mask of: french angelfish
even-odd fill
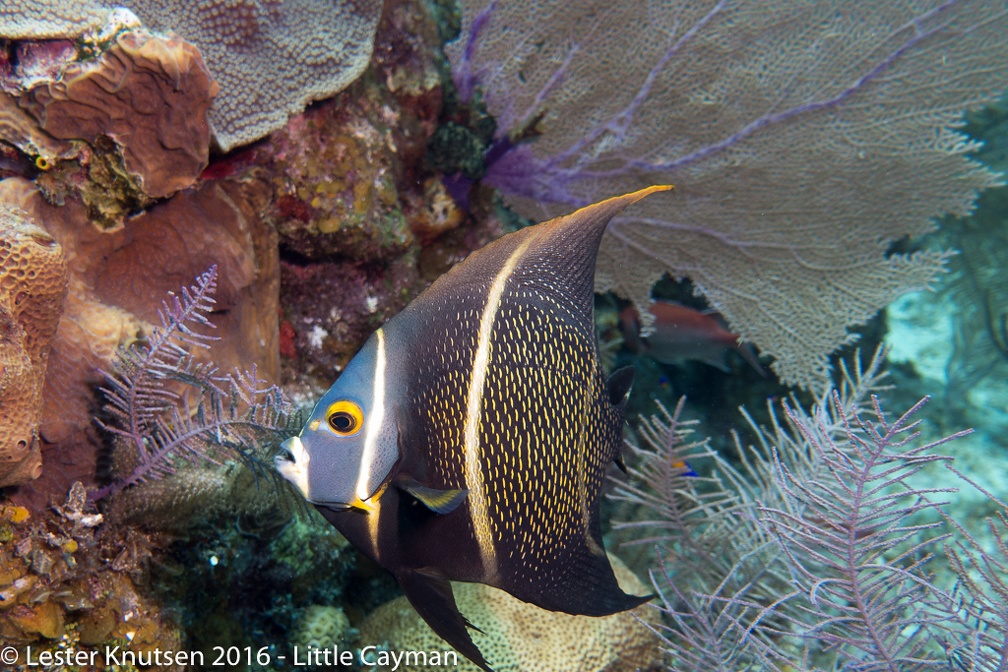
[[[449,581],[478,582],[501,588],[517,598],[549,610],[600,616],[632,609],[651,597],[626,595],[618,585],[601,542],[599,505],[605,471],[610,462],[620,463],[624,406],[633,379],[632,369],[617,370],[607,381],[599,366],[594,333],[593,283],[598,246],[609,220],[628,205],[664,187],[656,186],[583,208],[573,213],[509,234],[468,256],[373,334],[318,403],[300,434],[284,442],[276,467],[357,548],[394,574],[412,605],[437,634],[486,671],[491,669],[467,631],[471,625],[457,608]]]

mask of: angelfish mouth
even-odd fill
[[[295,436],[290,438],[281,444],[280,451],[274,458],[274,466],[280,474],[298,488],[306,499],[310,499],[308,487],[308,467],[310,459],[299,438]]]

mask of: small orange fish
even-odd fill
[[[729,369],[725,362],[725,354],[730,348],[736,351],[761,375],[766,375],[751,346],[740,342],[738,336],[725,328],[715,312],[704,312],[672,302],[658,300],[651,305],[650,311],[654,317],[654,330],[647,338],[640,335],[641,326],[638,313],[633,306],[625,308],[620,315],[620,322],[625,342],[632,351],[647,355],[661,363],[677,363],[688,359],[698,360],[727,372]]]

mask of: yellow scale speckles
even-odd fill
[[[590,511],[595,499],[589,499],[603,473],[606,458],[598,449],[609,444],[601,439],[602,416],[597,402],[601,389],[591,337],[572,328],[554,311],[536,311],[504,305],[496,317],[491,361],[483,394],[483,420],[481,428],[484,479],[489,508],[512,546],[511,554],[522,558],[522,563],[511,563],[511,571],[530,576],[560,561],[587,539],[592,547]],[[596,449],[594,454],[588,453],[588,446]]]
[[[464,461],[463,434],[464,417],[458,410],[464,408],[469,385],[468,372],[472,359],[473,349],[457,348],[456,343],[472,343],[472,335],[478,327],[479,314],[475,311],[457,312],[444,322],[444,332],[433,334],[426,344],[424,369],[419,377],[423,384],[416,391],[412,407],[423,413],[423,429],[416,434],[426,445],[415,446],[432,458],[430,466],[433,470],[431,488],[448,489],[465,487],[462,465]],[[450,307],[444,306],[444,314],[449,314]]]

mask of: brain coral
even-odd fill
[[[330,649],[334,646],[343,646],[351,634],[349,620],[341,608],[327,605],[311,604],[297,618],[295,628],[291,636],[290,642],[306,649],[310,646],[317,649]]]
[[[45,231],[28,220],[25,213],[0,205],[0,487],[24,482],[38,477],[41,471],[41,461],[38,443],[38,429],[42,406],[42,395],[50,344],[56,332],[67,290],[67,266],[61,246]]]
[[[255,140],[282,126],[290,115],[302,111],[307,103],[333,95],[355,80],[368,64],[383,3],[378,0],[294,0],[282,3],[277,0],[127,0],[121,3],[94,1],[77,3],[70,0],[13,0],[0,7],[0,37],[23,39],[79,36],[88,27],[98,26],[116,4],[130,8],[151,29],[175,32],[198,47],[222,92],[210,113],[214,138],[224,151]]]
[[[577,616],[545,610],[521,601],[501,590],[478,583],[454,583],[453,588],[460,611],[474,625],[482,631],[470,631],[474,640],[496,672],[513,672],[547,670],[554,672],[659,670],[662,658],[657,639],[638,617],[649,621],[656,610],[645,605],[634,610],[605,617]],[[360,641],[362,646],[386,644],[394,651],[436,651],[452,650],[424,622],[403,596],[384,605],[369,616],[361,626]],[[650,592],[621,561],[610,554],[614,571],[622,588],[635,595]],[[460,655],[458,672],[478,672],[477,666]],[[410,667],[415,672],[445,669],[439,665]]]

